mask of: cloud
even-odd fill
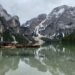
[[[70,5],[74,6],[75,4],[74,5],[75,1],[73,0],[0,0],[1,5],[5,8],[8,12],[9,13],[12,15],[18,15],[20,18],[21,23],[25,22],[25,21],[37,16],[38,15],[42,13],[47,13],[51,12],[51,10],[57,6],[63,5],[67,4],[65,5]]]

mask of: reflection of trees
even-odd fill
[[[2,56],[34,56],[36,50],[34,49],[30,49],[26,48],[28,49],[2,49]]]
[[[40,50],[39,53],[40,54],[45,57],[40,57],[38,54],[38,58],[34,57],[35,58],[29,58],[31,57],[27,58],[30,59],[28,61],[24,59],[23,61],[26,61],[24,62],[30,65],[30,66],[36,68],[40,71],[46,72],[48,70],[54,75],[61,75],[61,73],[67,75],[75,75],[73,73],[75,70],[75,58],[74,60],[75,56],[75,54],[72,50],[71,52],[71,48],[68,49],[66,46],[66,48],[62,46],[56,45],[55,46],[51,45],[52,46],[45,47]]]

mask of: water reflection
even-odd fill
[[[13,49],[15,50],[11,49],[12,50],[6,49],[8,50],[2,49],[0,51],[0,75],[11,75],[9,74],[14,75],[39,75],[37,74],[42,75],[75,75],[75,47],[73,46],[71,46],[67,45],[69,46],[57,45],[49,45],[51,46],[48,46],[44,47],[46,46],[36,49]]]

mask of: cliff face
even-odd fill
[[[4,30],[12,28],[20,27],[20,24],[18,16],[13,16],[13,17],[9,14],[7,12],[0,4],[0,25],[3,26]]]
[[[19,17],[17,16],[12,17],[10,20],[7,21],[9,28],[12,28],[14,31],[14,33],[20,33],[20,24]]]
[[[24,35],[25,31],[25,29],[23,32],[24,27],[21,27],[20,23],[19,18],[18,16],[13,16],[9,15],[5,9],[1,6],[0,7],[0,42],[5,42],[9,43],[7,42],[12,43],[18,43],[25,44],[26,42],[26,44],[30,43],[30,41],[34,42],[32,41],[33,39],[31,35],[31,39],[29,39],[29,37]]]

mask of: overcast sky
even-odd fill
[[[20,22],[22,23],[26,22],[25,21],[37,16],[38,15],[42,13],[47,13],[47,15],[50,11],[51,13],[51,10],[57,6],[64,5],[66,5],[75,6],[75,0],[0,0],[1,5],[7,10],[9,14],[14,15],[18,15],[20,18]]]

